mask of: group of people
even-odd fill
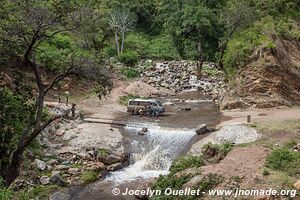
[[[159,114],[159,110],[152,105],[145,105],[144,108],[139,108],[137,111],[137,112],[140,116],[149,115],[151,118],[158,119]]]

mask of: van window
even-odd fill
[[[149,102],[139,102],[139,105],[144,106],[150,105],[149,104]]]
[[[137,101],[131,101],[130,100],[129,105],[139,105],[139,102]]]

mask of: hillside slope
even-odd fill
[[[284,105],[288,106],[299,105],[300,103],[300,40],[287,40],[273,36],[272,39],[276,47],[272,48],[260,47],[255,50],[248,63],[239,73],[235,78],[233,86],[224,96],[220,105],[221,109],[229,109],[253,107],[260,108],[267,108]]]

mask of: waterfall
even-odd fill
[[[132,138],[131,143],[130,165],[122,170],[115,172],[111,173],[106,180],[115,182],[116,183],[123,183],[129,181],[135,180],[141,178],[145,179],[153,177],[157,177],[161,174],[167,174],[173,160],[177,158],[188,146],[189,143],[195,134],[195,130],[191,129],[178,129],[164,128],[157,125],[149,124],[143,124],[143,126],[137,125],[128,125],[125,129]],[[143,136],[139,136],[138,133],[143,127],[148,127],[148,132]]]

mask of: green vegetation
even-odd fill
[[[98,180],[98,173],[94,171],[84,171],[80,176],[80,181],[84,184],[88,184],[94,182]]]
[[[104,157],[108,156],[109,153],[107,149],[101,148],[100,147],[97,151],[97,156],[101,158],[106,158]]]
[[[270,171],[267,169],[263,169],[262,175],[263,174],[265,176],[266,176],[270,175]]]
[[[273,150],[272,154],[270,154],[267,158],[266,166],[274,170],[283,171],[281,172],[286,172],[288,175],[293,176],[297,175],[298,177],[300,174],[300,167],[299,169],[300,163],[300,155],[299,153],[289,149],[285,147],[280,147],[282,148],[277,148]]]
[[[202,152],[203,156],[207,161],[212,162],[216,161],[217,162],[225,158],[228,153],[233,149],[233,145],[229,144],[230,143],[216,144],[209,143],[205,145],[204,145],[202,149]]]
[[[0,176],[0,200],[8,200],[13,198],[14,192],[10,189],[9,189],[4,186],[4,181]]]
[[[131,79],[136,78],[138,77],[140,73],[137,69],[130,67],[122,67],[120,70],[122,74],[126,76],[127,78]]]
[[[170,168],[170,170],[171,174],[175,174],[175,173],[183,170],[189,168],[193,168],[193,167],[197,168],[203,165],[204,165],[204,161],[202,157],[198,156],[195,156],[189,155],[187,156],[182,156],[175,160]]]
[[[138,56],[136,52],[132,51],[126,51],[124,52],[118,56],[119,60],[126,65],[131,67],[135,67],[134,66],[138,61]]]
[[[198,185],[197,189],[200,189],[202,191],[207,191],[207,190],[215,188],[215,187],[224,181],[224,178],[222,176],[215,174],[209,174],[203,178]]]
[[[254,125],[256,130],[257,129],[259,131],[290,131],[295,132],[298,130],[300,130],[300,120],[296,119],[290,119],[286,120],[270,120],[263,122],[255,123]]]

